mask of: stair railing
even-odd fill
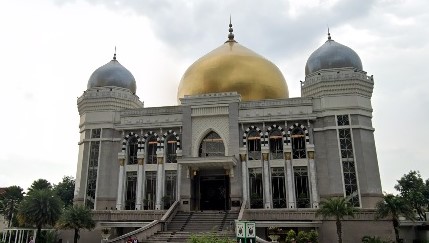
[[[128,238],[131,237],[135,237],[139,239],[139,241],[141,240],[145,240],[156,233],[160,231],[163,231],[167,229],[166,224],[170,222],[177,212],[179,204],[179,201],[175,201],[166,212],[160,220],[154,220],[148,224],[138,229],[125,234],[115,238],[107,241],[109,243],[125,243]]]

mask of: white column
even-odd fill
[[[142,203],[143,197],[142,199],[143,185],[143,180],[144,182],[143,174],[144,156],[144,154],[140,155],[139,153],[138,155],[138,160],[137,179],[137,186],[136,191],[137,189],[136,196],[136,208],[137,210],[141,210],[142,208]]]
[[[124,191],[123,193],[124,185],[124,175],[125,171],[124,166],[125,162],[125,158],[119,158],[120,167],[119,168],[118,185],[117,200],[116,205],[116,209],[118,210],[122,210],[123,208],[123,203]]]
[[[156,210],[160,210],[162,209],[162,205],[163,189],[164,188],[163,183],[164,179],[163,162],[164,157],[162,151],[161,153],[157,153],[157,160],[158,164],[157,167],[157,171],[156,198],[155,208]]]
[[[295,208],[295,200],[296,202],[293,184],[293,170],[291,160],[291,151],[288,150],[290,149],[286,149],[285,156],[286,163],[286,167],[287,187],[287,194],[288,208]]]
[[[270,184],[271,186],[270,179],[270,172],[268,156],[270,154],[264,151],[262,153],[263,163],[264,183],[264,208],[268,209],[271,208],[271,201]]]
[[[309,166],[310,179],[311,189],[312,202],[313,208],[318,208],[319,206],[319,198],[317,184],[316,170],[315,166],[314,155],[314,145],[312,146],[309,145],[307,149],[308,150]]]
[[[180,201],[181,197],[181,190],[182,172],[182,166],[181,164],[177,164],[177,181],[176,200]],[[180,160],[182,157],[182,150],[178,149],[176,151],[177,160]]]
[[[247,166],[246,162],[247,158],[246,154],[240,154],[241,166],[241,175],[243,191],[243,204],[244,202],[251,203],[247,201],[249,200],[248,194],[247,183],[248,183],[247,176]]]

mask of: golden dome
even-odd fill
[[[232,28],[230,28],[229,40],[219,47],[199,59],[188,68],[182,78],[178,90],[178,99],[182,98],[186,95],[196,95],[209,93],[228,92],[236,92],[240,94],[243,101],[270,99],[288,98],[288,88],[285,80],[281,72],[276,65],[249,49],[239,44],[233,39]]]

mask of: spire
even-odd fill
[[[116,60],[116,45],[115,47],[114,51],[115,49],[114,53],[113,60]]]
[[[329,27],[328,28],[328,40],[331,40],[331,37]]]
[[[230,14],[230,19],[229,28],[228,41],[226,42],[236,42],[234,39],[233,29],[232,26],[231,20],[231,16]]]

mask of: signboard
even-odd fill
[[[245,221],[238,221],[236,224],[236,232],[237,242],[242,243],[255,243],[256,241],[256,226],[255,222]]]

